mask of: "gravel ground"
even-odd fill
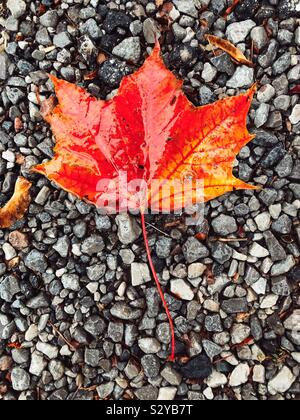
[[[230,0],[173,0],[174,7],[164,12],[152,1],[60,0],[6,0],[0,6],[1,51],[0,56],[0,207],[4,204],[12,193],[16,177],[20,174],[33,181],[31,206],[25,218],[8,230],[0,231],[0,400],[126,399],[233,400],[269,400],[298,399],[300,394],[300,307],[299,284],[300,228],[299,221],[300,199],[300,114],[299,95],[289,94],[300,79],[300,0],[243,0],[226,21],[223,16]],[[128,216],[107,217],[98,214],[97,210],[58,189],[44,178],[30,173],[30,166],[52,157],[53,140],[48,125],[41,120],[36,93],[38,88],[42,98],[49,96],[52,88],[46,74],[50,72],[66,80],[82,84],[95,96],[105,98],[115,92],[123,76],[132,72],[141,65],[153,45],[153,31],[160,35],[165,62],[185,82],[184,91],[196,105],[206,104],[224,96],[239,93],[258,80],[259,90],[250,112],[249,129],[258,135],[251,144],[243,149],[236,165],[236,173],[241,179],[263,186],[261,191],[236,192],[213,201],[206,206],[204,222],[195,228],[187,227],[184,217],[149,217],[148,221],[166,233],[149,228],[153,257],[175,321],[178,359],[175,364],[166,363],[170,340],[168,324],[149,272],[138,220]],[[253,51],[254,69],[234,64],[226,54],[214,55],[207,47],[204,37],[206,33],[227,37],[249,56]],[[236,241],[225,240],[236,236]]]

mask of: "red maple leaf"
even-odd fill
[[[56,140],[55,157],[50,161],[35,167],[35,171],[45,175],[62,188],[100,207],[111,206],[111,201],[115,202],[117,211],[140,209],[144,237],[151,269],[168,316],[172,332],[172,360],[175,354],[175,338],[173,324],[151,257],[151,252],[147,238],[144,214],[147,208],[161,212],[180,211],[190,205],[207,201],[234,190],[255,188],[234,177],[232,172],[234,160],[240,149],[253,139],[246,127],[247,114],[255,91],[255,87],[240,96],[228,98],[203,107],[195,107],[186,97],[181,89],[183,82],[177,79],[165,66],[160,54],[160,47],[157,43],[151,55],[137,72],[123,79],[117,95],[107,101],[97,100],[82,88],[51,76],[59,104],[53,108],[53,100],[44,104],[42,114],[51,127]],[[122,187],[125,176],[127,189]]]

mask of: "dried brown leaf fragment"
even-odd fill
[[[206,38],[209,43],[212,47],[218,48],[224,51],[230,55],[236,62],[252,67],[255,65],[251,62],[251,61],[247,59],[240,49],[239,49],[227,40],[219,38],[215,36],[211,35],[206,35]]]
[[[0,209],[0,228],[8,228],[12,226],[16,221],[22,219],[28,208],[30,204],[31,200],[30,193],[30,189],[32,184],[26,179],[22,177],[19,177],[16,182],[14,194],[4,207]]]

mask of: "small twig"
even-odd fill
[[[250,240],[247,238],[213,238],[209,240],[212,242],[216,242],[218,241],[223,242],[246,242]]]
[[[78,387],[72,396],[71,400],[75,400],[75,398],[76,398],[78,394],[81,389],[82,388]]]
[[[164,235],[165,236],[170,238],[171,236],[165,232],[161,230],[155,226],[147,222],[146,221],[146,225],[152,228],[158,232]]]
[[[251,46],[251,56],[250,54],[251,58],[251,61],[253,61],[254,57],[254,41],[252,41]]]
[[[91,392],[95,391],[98,387],[100,385],[92,385],[94,386],[86,387],[79,387],[78,390],[87,392]]]
[[[76,349],[64,336],[54,324],[50,321],[48,321],[49,324],[59,336],[68,346],[74,353],[76,350]]]

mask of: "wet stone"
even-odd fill
[[[26,266],[27,267],[31,270],[38,273],[44,273],[47,267],[47,264],[45,256],[40,252],[36,250],[34,250],[25,256],[24,262]]]
[[[272,223],[272,230],[277,233],[280,234],[286,235],[290,233],[292,228],[292,221],[289,216],[285,215],[281,215],[279,219]]]
[[[280,146],[278,147],[276,147],[270,151],[268,153],[263,159],[261,162],[261,166],[264,168],[272,168],[279,163],[280,160],[284,158],[285,153],[284,149]]]
[[[30,377],[28,373],[23,369],[19,367],[15,367],[12,371],[11,374],[12,386],[15,391],[24,391],[30,388]]]
[[[19,283],[16,277],[12,275],[5,277],[1,282],[0,280],[0,298],[7,302],[12,302],[15,295],[20,292],[20,288]]]
[[[290,67],[291,63],[291,54],[289,53],[285,53],[276,61],[274,62],[273,67],[272,65],[274,75],[279,75],[286,71]]]
[[[201,380],[205,379],[211,375],[212,371],[212,365],[210,359],[205,355],[201,355],[191,359],[184,365],[180,367],[180,371],[185,378],[192,379],[201,379]]]
[[[202,345],[203,343],[203,348],[205,352],[210,359],[211,361],[223,351],[222,347],[209,340],[203,340]]]
[[[205,319],[205,327],[207,331],[212,332],[222,332],[223,330],[223,328],[220,316],[218,315],[210,315],[212,316],[207,316]]]
[[[125,60],[126,61],[136,64],[139,62],[141,54],[141,48],[140,41],[138,37],[132,37],[124,40],[113,49],[113,54]]]
[[[212,255],[213,257],[218,263],[223,264],[228,261],[229,261],[232,256],[233,252],[232,248],[230,248],[227,244],[219,242],[215,244],[214,244],[212,248]]]
[[[234,314],[238,313],[247,312],[249,308],[248,309],[248,304],[246,299],[242,298],[233,298],[235,299],[224,300],[221,306],[224,311],[225,312],[229,314]]]
[[[61,48],[65,48],[69,47],[72,43],[72,41],[69,34],[66,32],[62,32],[54,36],[53,40],[53,44],[57,47]]]
[[[226,32],[227,39],[234,44],[237,44],[244,41],[252,29],[256,26],[255,22],[249,19],[241,22],[235,22],[229,25]]]
[[[250,17],[254,16],[261,4],[259,0],[244,0],[244,1],[238,4],[234,12],[236,16],[239,20],[244,20]]]
[[[239,88],[248,88],[253,84],[254,80],[254,71],[253,69],[246,66],[242,66],[237,68],[234,74],[231,79],[227,82],[227,87],[236,89]]]
[[[113,89],[118,87],[121,81],[125,76],[130,74],[132,70],[126,63],[116,58],[111,58],[113,59],[106,60],[99,70],[98,74],[100,80],[108,86]]]
[[[139,319],[142,315],[142,311],[138,309],[134,309],[125,303],[121,302],[116,302],[113,306],[110,311],[113,316],[120,319],[125,320],[132,320]]]
[[[165,258],[169,257],[171,251],[172,243],[172,239],[170,238],[164,237],[160,237],[156,243],[156,253],[159,258]]]
[[[209,250],[195,238],[190,237],[184,245],[183,248],[183,253],[187,262],[189,263],[193,263],[200,259],[206,258],[209,254]]]
[[[116,28],[120,28],[127,29],[132,21],[132,18],[127,14],[121,11],[109,11],[103,23],[103,28],[105,32],[110,33],[114,32]]]
[[[296,262],[293,256],[291,255],[289,255],[286,259],[279,262],[273,265],[271,271],[271,275],[274,276],[280,276],[288,273],[296,264]]]
[[[7,79],[9,75],[8,70],[9,72],[10,61],[8,56],[5,52],[1,52],[0,55],[0,80],[5,80]]]
[[[191,66],[196,57],[196,49],[184,44],[179,44],[181,45],[175,45],[170,56],[170,61],[173,67],[178,68],[183,67],[187,67]]]
[[[229,77],[233,75],[235,71],[235,67],[227,53],[223,53],[223,54],[211,58],[211,62],[218,71],[222,73],[226,73]]]
[[[269,251],[272,259],[272,261],[277,262],[275,261],[280,261],[286,258],[286,254],[285,249],[281,245],[275,236],[269,231],[265,232],[264,233],[264,237]]]
[[[280,277],[276,277],[272,278],[272,292],[277,295],[282,296],[289,296],[291,293],[291,289],[286,277],[284,276],[278,276]]]
[[[98,337],[102,335],[106,328],[106,324],[104,320],[100,317],[96,315],[92,315],[92,316],[88,318],[84,325],[84,329],[90,334],[95,337]]]

